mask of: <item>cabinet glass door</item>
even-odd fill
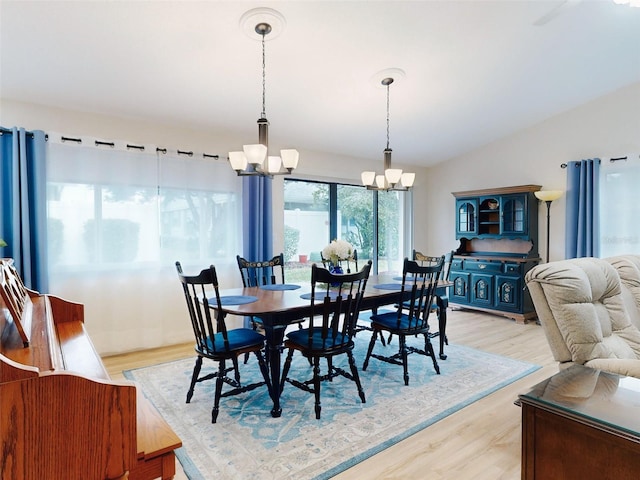
[[[502,197],[502,235],[527,235],[526,206],[527,198],[525,195],[511,195]]]
[[[465,199],[456,201],[456,234],[458,238],[477,234],[477,200],[469,199]]]

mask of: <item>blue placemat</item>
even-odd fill
[[[325,296],[326,296],[326,292],[322,291],[324,292],[316,292],[315,295],[315,301],[321,300],[320,301],[324,300]],[[300,298],[310,300],[311,298],[311,292],[307,292],[309,293],[302,294],[301,293]],[[337,292],[329,291],[329,295],[331,299],[335,299],[337,296]]]
[[[374,288],[388,290],[401,290],[402,286],[401,284],[397,283],[384,283],[386,284],[382,284],[374,285]]]
[[[260,286],[261,289],[268,290],[276,290],[274,291],[283,290],[292,290],[299,289],[301,285],[291,284],[267,284],[269,285],[264,285]]]
[[[228,296],[221,296],[220,299],[222,305],[239,305],[251,303],[255,302],[258,298],[254,296],[234,295],[230,295]],[[208,299],[210,305],[214,305],[217,303],[215,297],[213,297]]]

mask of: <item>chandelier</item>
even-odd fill
[[[389,146],[389,133],[390,129],[389,112],[389,87],[394,81],[393,77],[387,77],[381,80],[381,84],[386,87],[387,94],[386,113],[387,128],[386,139],[386,147],[384,151],[384,174],[377,174],[373,171],[364,171],[361,175],[362,183],[366,186],[368,190],[389,191],[407,191],[412,187],[415,179],[415,173],[404,172],[400,169],[391,168],[391,160],[392,150]]]
[[[248,11],[243,17],[242,22],[255,18],[262,19],[255,26],[254,31],[261,37],[262,47],[262,109],[261,116],[258,122],[258,144],[243,145],[243,150],[229,152],[228,160],[231,166],[238,176],[259,176],[272,177],[276,175],[286,175],[291,174],[298,164],[299,152],[294,149],[284,149],[280,151],[280,156],[272,156],[268,154],[268,131],[269,123],[266,117],[265,109],[266,101],[266,72],[265,37],[272,32],[272,25],[263,19],[272,18],[278,24],[284,24],[284,17],[274,10],[265,8],[261,8]]]

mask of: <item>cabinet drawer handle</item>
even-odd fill
[[[486,265],[485,264],[481,264],[477,267],[480,269],[485,269],[486,267]]]

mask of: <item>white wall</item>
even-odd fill
[[[563,163],[589,158],[615,157],[633,153],[640,154],[640,82],[558,115],[530,128],[429,169],[427,181],[428,204],[416,205],[416,247],[429,252],[445,252],[456,247],[454,217],[454,199],[451,192],[475,189],[530,184],[540,185],[545,189],[566,189],[566,170],[559,167]],[[550,261],[564,259],[565,221],[565,195],[551,205],[551,220]],[[541,204],[539,210],[539,251],[542,258],[546,257],[546,205]],[[420,211],[424,212],[424,221],[418,222]]]

